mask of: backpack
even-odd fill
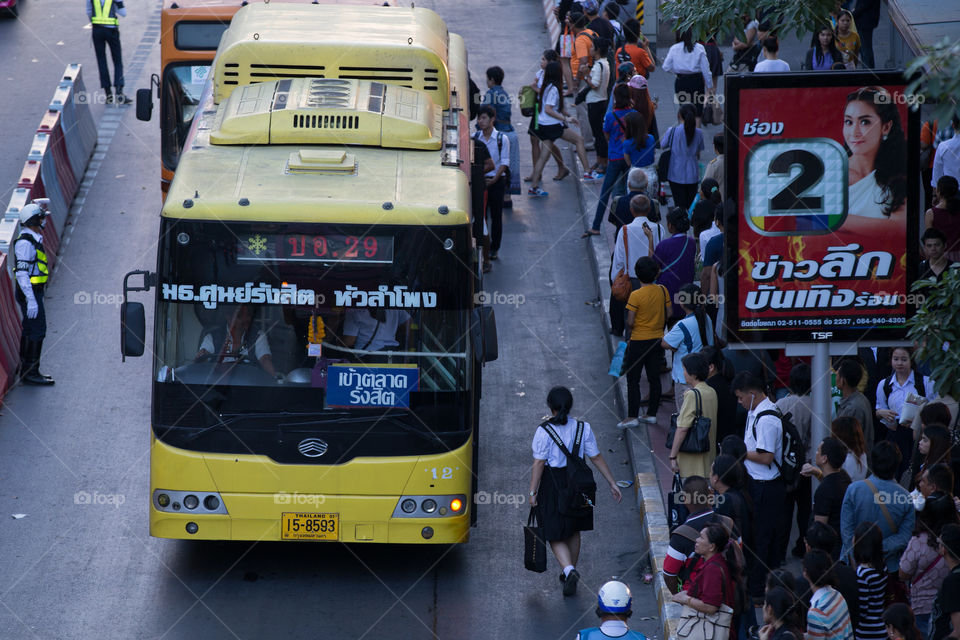
[[[917,396],[926,398],[925,381],[923,374],[918,371],[914,370],[914,385]],[[893,379],[896,373],[892,373],[889,377],[885,379],[882,387],[885,399],[888,403],[892,389]]]
[[[597,486],[593,476],[593,472],[579,453],[585,424],[578,420],[572,452],[568,450],[549,422],[544,422],[541,426],[566,457],[567,485],[559,490],[558,509],[560,514],[569,517],[582,517],[591,515],[596,497]]]
[[[499,160],[503,161],[503,134],[500,130],[495,130],[497,143],[498,154]],[[508,164],[502,176],[508,185],[510,181],[510,169]],[[474,135],[474,139],[485,145],[485,144],[481,138],[483,132],[478,130]]]
[[[754,440],[757,440],[756,423],[762,417],[770,414],[779,418],[782,426],[782,458],[779,464],[774,456],[774,462],[788,487],[794,486],[800,478],[799,473],[805,458],[805,447],[797,429],[791,420],[792,413],[781,414],[779,410],[768,410],[760,412],[755,418],[752,428]]]

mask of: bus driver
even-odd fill
[[[235,363],[244,356],[250,356],[261,365],[264,370],[273,377],[277,375],[272,360],[272,353],[266,336],[261,330],[251,330],[253,313],[249,305],[241,304],[236,307],[229,322],[224,326],[215,327],[206,333],[201,342],[196,359],[200,361],[213,354],[217,363]]]

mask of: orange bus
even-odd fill
[[[243,3],[238,0],[228,3],[224,0],[164,0],[161,18],[161,55],[160,74],[152,74],[150,88],[137,90],[136,109],[138,120],[151,121],[154,96],[159,100],[159,119],[161,139],[161,193],[165,199],[201,98],[201,94],[222,35]],[[324,4],[383,4],[383,0],[319,0]],[[273,0],[286,2],[319,3],[315,0]]]

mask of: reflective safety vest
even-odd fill
[[[90,0],[93,10],[93,15],[91,21],[93,25],[100,25],[117,26],[119,21],[115,15],[111,18],[111,13],[114,9],[113,4],[113,0]]]
[[[604,640],[615,636],[608,636],[601,631],[599,627],[592,628],[584,629],[579,632],[579,640]],[[616,637],[628,640],[647,640],[646,636],[640,632],[631,630],[628,630],[625,635]]]
[[[15,241],[26,240],[34,247],[35,253],[33,260],[16,260],[15,271],[26,271],[30,277],[31,284],[36,285],[42,285],[47,282],[49,275],[47,257],[41,243],[36,241],[34,237],[23,232]]]

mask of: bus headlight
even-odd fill
[[[192,510],[197,508],[199,505],[199,500],[197,496],[191,494],[186,496],[183,501],[183,505],[188,509]]]

